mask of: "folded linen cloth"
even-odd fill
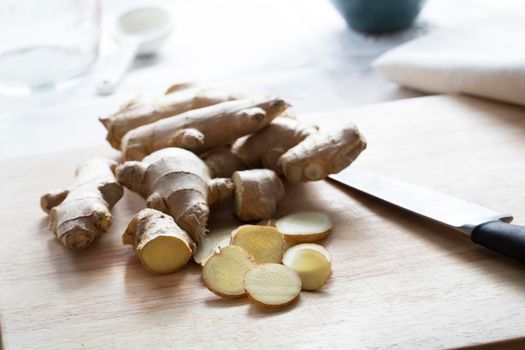
[[[406,43],[387,52],[374,61],[373,65],[384,77],[401,85],[426,92],[439,93],[464,93],[525,105],[525,39],[525,24],[513,22],[499,23],[489,22],[477,23],[457,28],[438,31]]]

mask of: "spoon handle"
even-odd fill
[[[98,94],[103,95],[109,95],[113,93],[124,75],[128,70],[135,58],[138,50],[138,42],[133,40],[127,40],[122,42],[118,49],[108,57],[106,59],[102,64],[101,70],[96,82],[96,86]]]

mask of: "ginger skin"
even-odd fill
[[[307,137],[319,131],[318,128],[312,125],[291,118],[279,117],[274,120],[271,124],[258,132],[236,142],[233,147],[233,152],[240,160],[251,168],[264,167],[278,172],[277,161],[288,150],[302,141]]]
[[[81,249],[88,246],[104,231],[111,225],[112,221],[110,210],[123,195],[123,188],[116,181],[113,171],[116,163],[108,159],[93,159],[77,167],[75,182],[68,189],[51,191],[43,195],[40,202],[42,208],[50,217],[50,227],[59,241],[65,246],[72,249]]]
[[[202,154],[202,158],[207,165],[209,169],[212,178],[219,177],[231,177],[234,172],[240,170],[246,169],[245,163],[236,155],[232,152],[230,147],[219,147],[203,155]]]
[[[234,213],[241,220],[246,221],[259,220],[271,218],[276,212],[278,202],[284,197],[285,190],[282,182],[274,171],[267,169],[253,169],[251,170],[238,171],[233,174],[232,179],[235,186]]]
[[[121,149],[121,140],[127,132],[140,126],[148,124],[159,120],[186,112],[190,110],[206,107],[219,103],[239,99],[242,95],[233,93],[218,89],[212,89],[196,86],[190,83],[175,84],[167,90],[166,95],[158,97],[152,98],[140,96],[134,98],[124,105],[116,112],[109,116],[99,118],[100,122],[104,125],[107,130],[107,141],[116,149]]]
[[[147,208],[142,210],[133,217],[122,237],[123,243],[132,245],[143,267],[149,272],[162,274],[174,272],[183,266],[188,262],[196,248],[194,243],[186,232],[179,227],[174,221],[172,217],[154,209]]]
[[[262,167],[274,170],[277,174],[282,175],[291,182],[304,181],[314,181],[324,179],[330,174],[337,173],[352,163],[366,147],[366,142],[354,124],[349,124],[342,128],[328,131],[318,130],[315,126],[293,119],[279,117],[269,125],[260,131],[237,141],[233,146],[233,153],[249,167]]]
[[[277,165],[288,181],[294,182],[303,181],[301,182],[322,180],[330,174],[337,173],[351,164],[366,147],[366,141],[354,124],[348,124],[344,127],[328,131],[322,131],[311,135],[295,146],[290,149],[279,158]]]
[[[192,152],[179,148],[166,148],[155,152],[145,158],[142,162],[130,161],[118,166],[116,171],[119,182],[132,191],[137,193],[147,200],[147,207],[159,210],[172,216],[177,224],[185,231],[189,233],[193,240],[198,244],[204,240],[209,213],[209,207],[229,198],[233,190],[233,183],[228,179],[211,179],[208,168],[204,162]]]
[[[197,154],[201,154],[214,148],[230,144],[239,137],[258,131],[271,122],[275,117],[283,112],[288,106],[283,100],[269,97],[255,97],[245,99],[225,102],[207,107],[191,110],[182,114],[164,119],[138,127],[128,132],[122,140],[121,149],[126,160],[140,160],[149,154],[163,148],[170,147],[178,147],[190,150]]]

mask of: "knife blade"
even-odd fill
[[[410,184],[391,178],[353,169],[347,168],[337,174],[331,174],[329,178],[357,190],[409,211],[453,228],[469,236],[472,241],[503,255],[525,262],[525,226],[521,226],[509,224],[513,218],[510,214],[506,214],[439,192]]]

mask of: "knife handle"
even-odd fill
[[[503,255],[510,257],[525,263],[525,226],[512,225],[498,220],[478,225],[480,226],[475,227],[471,235],[472,241],[483,246]]]

